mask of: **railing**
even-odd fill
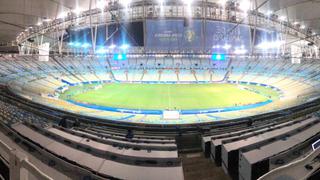
[[[33,164],[29,161],[27,157],[21,157],[22,155],[14,149],[10,147],[6,144],[0,140],[0,149],[7,154],[9,159],[9,163],[10,179],[14,180],[21,179],[25,179],[29,176],[28,175],[27,173],[31,173],[35,178],[43,180],[54,180],[51,178],[39,169]],[[25,169],[27,171],[21,171],[21,169]]]
[[[280,177],[280,175],[286,173],[286,174],[290,174],[290,170],[291,171],[293,166],[297,166],[300,165],[301,169],[304,168],[305,168],[304,165],[310,163],[316,159],[320,156],[320,149],[317,149],[305,157],[299,160],[292,162],[288,164],[272,170],[259,178],[258,180],[265,180],[272,179],[276,179],[276,177]],[[305,173],[300,174],[300,177],[296,177],[294,178],[301,179],[306,179],[318,168],[314,168],[314,169]]]

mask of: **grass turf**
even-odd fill
[[[111,84],[104,84],[101,88],[95,89],[96,84],[89,84],[87,85],[70,87],[66,92],[60,95],[60,99],[68,99],[79,102],[103,106],[120,108],[154,110],[163,110],[168,109],[172,110],[177,109],[177,110],[206,109],[214,108],[231,107],[237,105],[243,105],[252,104],[265,101],[269,99],[268,95],[274,100],[278,96],[277,92],[267,87],[261,87],[257,88],[252,86],[245,86],[248,88],[258,90],[260,94],[247,90],[245,90],[243,85],[239,86],[234,84],[133,84],[113,83]]]

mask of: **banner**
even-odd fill
[[[166,51],[181,50],[202,50],[202,20],[193,20],[181,19],[179,20],[146,20],[146,50],[162,50]]]
[[[258,29],[255,30],[255,36],[254,35],[254,29],[251,30],[252,38],[255,37],[255,46],[256,45],[258,45],[265,42],[275,42],[280,40],[280,36],[278,32],[274,31],[270,31],[266,30]]]
[[[106,45],[110,45],[113,44],[119,46],[126,44],[132,46],[144,46],[144,33],[143,22],[130,22],[128,23],[112,24],[108,26],[107,34],[108,34]]]
[[[218,21],[207,21],[206,23],[205,36],[206,34],[205,43],[207,50],[209,50],[216,47],[222,47],[227,46],[228,49],[233,50],[239,48],[251,49],[250,48],[250,27],[245,25],[241,25],[233,23],[222,22]]]

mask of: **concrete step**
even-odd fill
[[[229,176],[225,174],[221,167],[217,167],[214,163],[210,161],[210,159],[205,158],[203,152],[198,152],[200,153],[194,153],[180,154],[180,155],[182,159],[182,163],[184,174],[184,176],[185,180],[231,180]]]

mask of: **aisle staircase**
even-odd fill
[[[230,58],[230,59],[227,66],[227,71],[222,81],[225,82],[227,82],[229,79],[229,77],[232,72],[232,65],[231,67],[232,62],[232,58]]]
[[[210,82],[214,81],[213,80],[214,71],[213,70],[209,70],[210,76]]]
[[[177,70],[176,68],[175,73],[177,77],[177,82],[179,83],[180,82],[179,73],[180,73],[178,68]]]
[[[196,75],[196,71],[194,70],[191,71],[191,72],[193,75],[196,81],[198,81],[198,79]]]
[[[142,77],[141,75],[140,81],[143,81],[144,75],[148,73],[147,70],[143,70]]]
[[[126,69],[125,73],[126,81],[128,81],[129,80],[128,75],[128,71]]]
[[[158,73],[159,74],[158,81],[161,81],[162,70],[159,70]]]

